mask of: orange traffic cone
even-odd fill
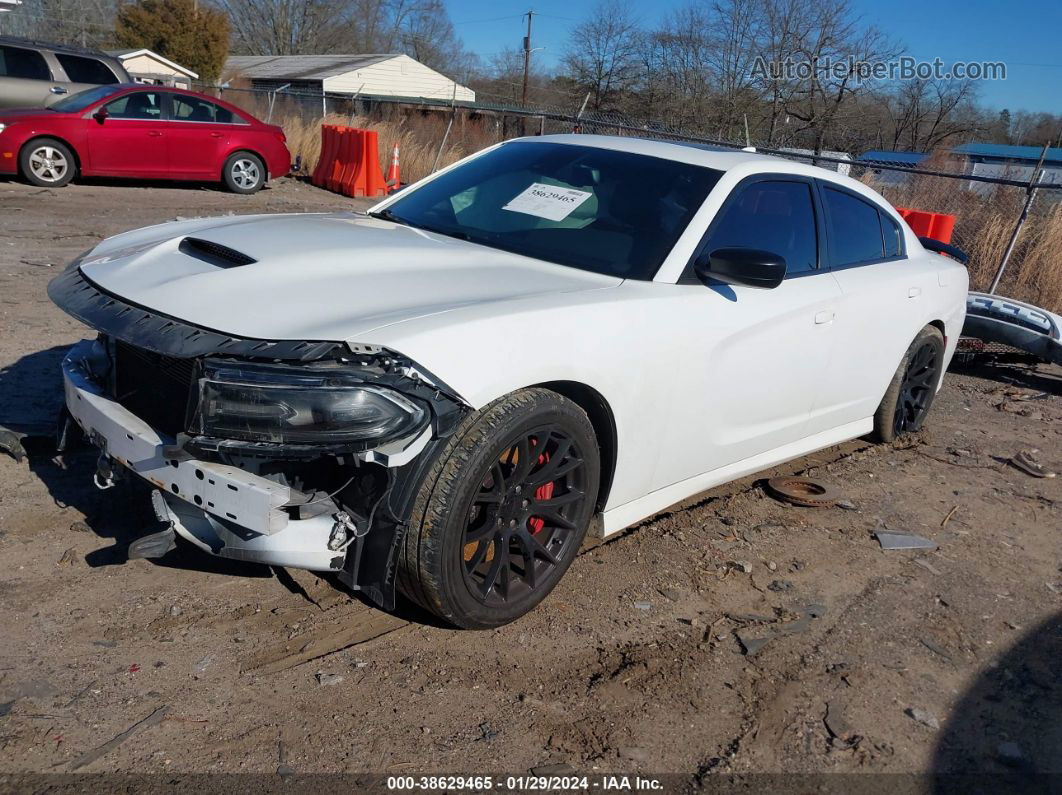
[[[391,164],[387,176],[386,184],[390,193],[398,189],[401,185],[400,180],[400,148],[397,142],[393,149]]]

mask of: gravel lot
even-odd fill
[[[65,348],[88,332],[49,303],[44,287],[65,263],[106,235],[183,216],[346,209],[357,203],[286,179],[250,198],[202,188],[95,183],[51,191],[0,180],[0,424],[27,435],[28,460],[0,456],[0,626],[0,775],[62,771],[160,773],[524,773],[533,769],[667,773],[675,785],[695,789],[716,774],[777,772],[1062,774],[1062,478],[1035,480],[1005,463],[1022,448],[1038,448],[1045,467],[1062,471],[1062,369],[985,363],[949,375],[924,434],[899,446],[848,443],[779,469],[822,477],[842,489],[846,508],[790,508],[765,495],[755,478],[729,484],[582,554],[551,598],[527,618],[494,632],[454,632],[405,607],[390,617],[306,574],[216,561],[184,546],[159,561],[127,561],[125,547],[144,527],[146,501],[140,490],[100,493],[91,486],[92,452],[69,454],[61,468],[46,438],[60,400],[58,362]],[[927,535],[940,545],[937,551],[882,551],[871,533],[881,527]],[[95,757],[85,755],[154,713],[136,736]],[[746,653],[745,641],[770,638],[756,653]]]

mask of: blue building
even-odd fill
[[[961,160],[964,174],[986,177],[1000,178],[1027,182],[1031,179],[1042,151],[1042,147],[978,143],[968,143],[949,149],[949,154]],[[911,177],[911,173],[887,169],[888,164],[906,168],[918,168],[929,158],[929,153],[903,152],[872,150],[864,153],[857,159],[856,164],[865,165],[873,171],[879,184],[899,186],[905,184]],[[1045,158],[1042,184],[1062,184],[1062,148],[1050,148]],[[994,189],[993,184],[970,180],[965,187],[986,196]],[[878,163],[886,168],[874,168]]]

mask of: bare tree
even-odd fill
[[[434,68],[450,72],[468,72],[469,58],[454,30],[442,0],[215,0],[216,4],[229,14],[233,27],[234,51],[245,54],[316,54],[339,53],[351,54],[404,52]]]
[[[810,26],[799,32],[795,53],[806,66],[806,74],[797,75],[795,89],[785,104],[785,111],[802,123],[795,132],[808,134],[810,144],[816,152],[822,151],[834,125],[843,119],[844,112],[853,99],[871,90],[873,84],[861,71],[862,65],[897,57],[902,50],[873,25],[862,29],[847,0],[827,0],[816,5]]]
[[[715,0],[712,6],[713,17],[708,28],[708,60],[713,84],[717,87],[719,104],[718,135],[723,138],[740,137],[743,116],[756,105],[759,98],[752,73],[761,36],[762,4],[760,0]]]
[[[3,34],[13,35],[92,47],[109,47],[114,45],[114,23],[118,4],[117,0],[26,0],[23,4],[6,13],[0,14]]]
[[[900,85],[890,104],[893,131],[892,138],[892,149],[904,148],[913,151],[929,151],[947,139],[981,129],[980,125],[972,115],[959,112],[963,105],[972,105],[976,86],[972,80],[910,80]]]
[[[600,0],[587,18],[572,30],[563,59],[564,68],[573,82],[590,93],[590,107],[599,110],[610,107],[622,93],[632,86],[638,75],[639,27],[629,12],[629,6],[621,0]]]

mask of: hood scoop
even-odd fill
[[[238,267],[255,263],[257,260],[244,253],[220,244],[199,238],[191,237],[185,237],[178,246],[179,251],[184,254],[220,268],[227,268]]]

